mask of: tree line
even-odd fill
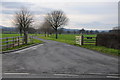
[[[51,33],[51,31],[54,31],[56,35],[56,40],[58,37],[58,28],[67,24],[68,20],[68,19],[63,11],[57,10],[53,11],[52,12],[47,14],[45,18],[45,20],[41,27],[39,29],[44,31],[46,35],[46,33]],[[15,13],[15,16],[13,22],[16,27],[17,25],[17,30],[18,28],[19,32],[21,35],[21,37],[23,33],[24,35],[24,40],[25,44],[27,44],[28,38],[28,32],[31,30],[35,31],[32,29],[34,28],[29,28],[34,24],[32,24],[34,21],[33,17],[34,18],[32,14],[28,9],[24,8],[21,9],[21,10]]]
[[[83,29],[79,30],[75,30],[71,31],[72,30],[66,30],[63,28],[62,27],[68,24],[69,19],[67,17],[64,12],[60,10],[56,10],[51,12],[47,14],[46,15],[44,18],[44,22],[40,25],[39,26],[38,30],[37,28],[36,30],[33,26],[33,22],[35,22],[34,19],[33,14],[26,8],[21,8],[20,10],[16,12],[14,18],[13,22],[14,24],[17,28],[17,30],[21,35],[21,37],[23,33],[24,37],[24,41],[26,45],[28,42],[27,43],[28,39],[28,33],[44,33],[46,37],[47,36],[48,36],[52,34],[56,34],[56,39],[58,38],[58,34],[63,34],[61,33],[68,34],[96,34],[100,32],[96,30],[95,31],[91,30],[87,30]]]

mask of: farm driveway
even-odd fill
[[[114,77],[116,78],[118,74],[118,58],[116,57],[110,56],[103,54],[90,50],[83,48],[74,46],[59,42],[48,40],[39,39],[45,42],[44,44],[41,44],[33,47],[18,51],[10,53],[3,54],[2,58],[3,62],[3,67],[2,65],[3,73],[3,77],[36,77],[34,78],[43,77]],[[40,38],[35,37],[38,39]]]

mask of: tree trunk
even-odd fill
[[[21,28],[19,34],[20,32],[20,36],[22,36],[22,31]]]
[[[47,37],[49,37],[49,33],[47,33]]]
[[[46,31],[45,33],[45,38],[46,36]]]
[[[56,39],[58,39],[58,33],[56,28]]]
[[[20,36],[22,36],[22,33],[20,33]]]
[[[24,41],[26,45],[28,42],[28,33],[26,32],[24,32]]]

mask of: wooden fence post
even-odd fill
[[[24,44],[24,36],[22,36],[22,44]]]
[[[32,43],[31,35],[30,37],[29,35],[30,43]]]
[[[97,47],[97,42],[98,38],[97,40],[98,37],[96,35],[96,40],[95,44]]]
[[[19,45],[19,35],[18,37],[18,47]]]
[[[81,35],[81,45],[85,45],[83,44],[84,42],[84,37],[85,36]]]
[[[6,38],[6,47],[8,50],[8,38]]]
[[[14,46],[14,36],[13,38],[13,48]]]
[[[33,44],[33,35],[31,38]]]

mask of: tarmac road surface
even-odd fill
[[[118,78],[118,58],[113,56],[107,55],[94,51],[79,47],[74,46],[59,42],[48,40],[39,39],[41,40],[45,42],[45,43],[18,51],[12,52],[10,53],[2,54],[2,63],[3,77],[6,78],[16,78],[20,77],[37,78],[42,78],[46,77],[51,78],[58,77],[56,78],[65,77],[71,77],[84,78],[88,77],[89,78],[93,78],[97,77],[97,78],[101,77],[106,78]],[[34,37],[38,39],[40,38]]]

